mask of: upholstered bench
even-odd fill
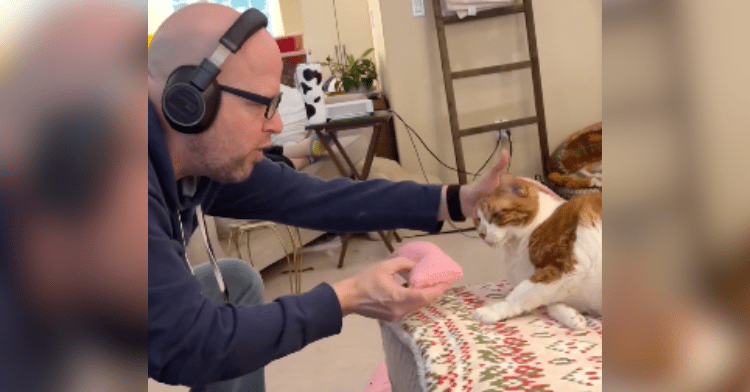
[[[573,391],[578,392],[602,390],[602,328],[601,318],[588,317],[588,328],[578,331],[570,330],[554,321],[541,308],[530,314],[491,325],[481,324],[473,319],[472,314],[475,309],[505,296],[510,288],[503,282],[474,286],[451,288],[438,302],[412,314],[398,323],[380,323],[389,379],[394,392],[483,391]]]

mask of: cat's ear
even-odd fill
[[[501,172],[499,175],[499,185],[504,189],[508,191],[512,191],[512,188],[516,181],[515,180],[515,176],[512,174],[508,172]]]
[[[517,183],[516,181],[515,183],[511,185],[511,190],[514,195],[518,197],[526,197],[528,194],[526,187],[522,184]]]

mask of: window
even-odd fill
[[[278,0],[194,0],[172,0],[172,9],[174,11],[188,4],[199,2],[207,2],[225,5],[233,8],[239,12],[245,12],[249,7],[257,8],[268,17],[268,23],[267,30],[275,37],[283,35],[283,27],[281,21],[280,9]]]

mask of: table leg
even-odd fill
[[[334,163],[339,171],[341,175],[346,177],[347,175],[346,171],[341,163],[336,156],[332,148],[326,140],[321,130],[316,129],[315,132],[317,134],[320,141],[328,152],[331,159]]]
[[[247,230],[246,235],[247,233],[247,243],[248,259],[252,267],[253,266],[254,268],[254,263],[251,254],[251,231],[253,230]]]
[[[394,247],[392,245],[389,237],[382,231],[378,231],[378,233],[381,238],[390,252],[393,252],[394,251]]]
[[[364,165],[361,177],[363,179],[368,179],[370,171],[374,158],[376,147],[381,135],[382,125],[378,124],[373,127],[373,132],[370,143],[368,147],[368,151],[364,163]]]
[[[330,134],[332,140],[339,150],[341,155],[345,161],[352,171],[356,179],[363,180],[367,177],[364,177],[359,173],[354,164],[346,153],[337,136],[334,132]]]
[[[343,268],[343,264],[345,255],[347,250],[348,244],[351,238],[351,234],[345,234],[342,239],[342,250],[341,250],[339,262],[337,268],[339,269]]]

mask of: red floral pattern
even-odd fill
[[[477,286],[468,286],[451,289],[437,303],[414,313],[401,322],[389,324],[390,328],[401,329],[400,335],[407,334],[413,341],[422,355],[416,360],[425,370],[423,383],[429,392],[467,392],[476,391],[491,392],[514,391],[554,392],[569,391],[602,391],[602,318],[587,317],[588,325],[585,330],[573,331],[552,320],[543,309],[539,309],[529,314],[492,325],[481,324],[473,319],[472,314],[475,309],[503,298],[509,290],[505,282]]]

